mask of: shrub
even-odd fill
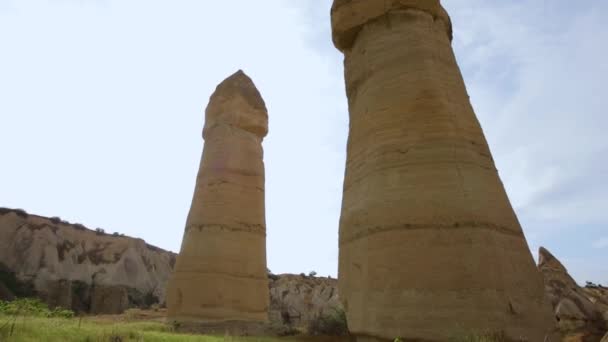
[[[317,274],[317,272],[315,271],[310,271],[308,276],[311,277],[315,277]]]
[[[63,223],[62,222],[62,221],[60,217],[52,217],[49,219],[52,223],[57,224]]]
[[[47,305],[38,299],[23,298],[12,301],[0,301],[0,314],[3,314],[11,316],[27,316],[42,317],[65,318],[70,318],[74,317],[74,311],[69,310],[58,307],[50,310]]]
[[[598,285],[592,282],[588,281],[586,281],[586,283],[585,287],[590,288],[598,288]]]
[[[86,230],[86,228],[83,224],[79,223],[74,223],[73,226],[75,229],[80,230]]]
[[[341,336],[345,336],[348,335],[348,329],[346,315],[343,309],[334,308],[334,312],[327,314],[322,314],[310,321],[307,330],[309,335]]]
[[[509,342],[511,341],[504,332],[487,332],[480,334],[469,334],[450,339],[450,342]]]
[[[15,209],[14,211],[16,215],[23,218],[27,218],[29,215],[25,210],[21,209]]]
[[[105,230],[101,228],[96,228],[95,231],[97,235],[105,235]]]

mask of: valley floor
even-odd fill
[[[146,320],[141,320],[144,317],[106,316],[79,318],[61,318],[21,317],[0,315],[0,342],[37,342],[41,341],[58,342],[125,342],[129,341],[172,342],[262,342],[311,341],[320,342],[329,341],[329,338],[284,337],[286,338],[256,337],[208,336],[173,333],[171,328],[156,317],[151,316]],[[330,341],[336,341],[335,337]]]

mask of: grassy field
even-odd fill
[[[265,337],[208,336],[181,334],[172,332],[170,327],[160,322],[152,321],[117,321],[109,319],[91,317],[82,319],[76,318],[53,318],[31,317],[20,317],[0,315],[0,342],[36,342],[40,341],[61,342],[77,341],[82,342],[125,342],[129,341],[172,342],[292,342],[300,341],[321,342],[348,341],[348,338],[326,337],[328,338],[317,337],[313,338],[300,336],[279,338]],[[500,342],[507,341],[498,336],[467,336],[451,340],[455,342]]]
[[[278,342],[280,339],[268,338],[240,338],[225,336],[202,336],[179,334],[173,333],[169,327],[159,322],[115,322],[88,318],[83,319],[75,318],[70,319],[58,318],[0,316],[0,341],[31,342],[45,341],[58,342],[78,341],[97,342],[149,341],[154,342],[158,341],[211,342],[229,341],[240,342]]]
[[[347,337],[310,337],[300,336],[276,338],[272,337],[243,337],[192,335],[175,332],[170,325],[165,324],[167,310],[158,308],[150,310],[131,309],[120,315],[105,315],[81,317],[75,317],[72,311],[60,309],[50,309],[41,301],[34,299],[20,299],[12,302],[0,302],[0,342],[11,341],[33,341],[68,342],[72,341],[91,342],[161,341],[208,342],[293,342],[297,341],[318,342],[345,342],[351,340]],[[317,322],[317,324],[309,326],[309,332],[322,333],[336,333],[326,329],[335,326],[337,321],[341,327],[345,328],[345,317],[331,316]],[[504,334],[485,334],[481,335],[465,335],[450,340],[450,342],[508,342]],[[396,338],[394,342],[406,342]],[[338,332],[344,333],[342,329]]]

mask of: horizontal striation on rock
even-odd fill
[[[52,307],[59,306],[72,309],[76,311],[99,314],[108,313],[120,313],[130,307],[145,307],[155,303],[165,303],[166,284],[175,262],[176,254],[147,244],[142,240],[116,234],[107,234],[101,230],[93,231],[80,224],[71,224],[56,217],[50,218],[25,213],[25,211],[0,208],[0,272],[11,272],[19,283],[13,291],[20,297],[29,297],[34,296],[40,298]]]
[[[536,268],[521,227],[505,191],[481,127],[475,115],[451,46],[451,21],[438,0],[350,1],[335,0],[331,13],[333,38],[336,47],[344,53],[345,79],[350,118],[346,166],[340,225],[339,288],[351,331],[355,334],[390,339],[400,336],[407,339],[444,340],[464,329],[505,331],[509,336],[541,340],[552,325],[550,311],[543,298],[542,279]]]
[[[269,301],[266,268],[265,180],[262,141],[268,132],[268,117],[264,101],[250,78],[239,70],[218,85],[211,97],[205,112],[205,125],[202,132],[205,142],[191,206],[187,219],[181,248],[168,290],[168,319],[190,324],[209,324],[217,329],[217,322],[235,322],[267,322]]]

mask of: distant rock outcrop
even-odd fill
[[[580,287],[570,275],[564,265],[546,249],[541,247],[539,251],[539,269],[544,276],[545,284],[545,291],[548,301],[552,304],[558,327],[562,333],[567,335],[576,333],[594,337],[596,342],[608,328],[608,288],[597,286]]]
[[[175,254],[147,244],[143,240],[122,236],[105,234],[100,230],[96,231],[90,230],[79,224],[71,224],[56,218],[49,218],[28,214],[21,210],[0,208],[0,296],[9,299],[13,296],[37,296],[52,306],[59,306],[69,308],[79,312],[102,313],[120,313],[129,307],[144,306],[165,301],[165,288],[176,259]]]
[[[129,237],[111,235],[87,229],[81,225],[64,222],[57,218],[48,218],[30,214],[20,210],[0,208],[0,300],[11,300],[17,297],[38,297],[50,305],[70,308],[78,312],[96,314],[118,314],[130,307],[145,307],[155,303],[164,303],[167,282],[175,264],[176,254],[148,245],[142,240]],[[269,274],[269,319],[274,325],[304,328],[317,317],[330,314],[341,309],[338,299],[336,279],[297,275],[279,275]]]
[[[342,308],[338,298],[337,287],[337,279],[285,274],[280,276],[270,275],[270,321],[276,323],[298,328],[304,328],[308,326],[311,321],[321,316],[331,315]]]

